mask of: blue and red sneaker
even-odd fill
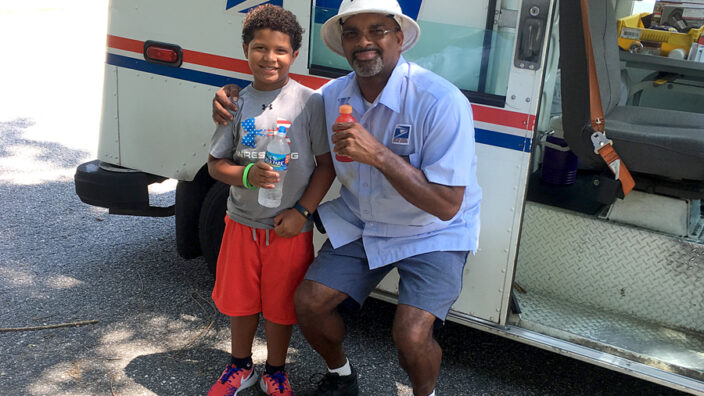
[[[282,395],[293,396],[294,394],[288,380],[288,374],[284,371],[278,371],[273,374],[264,373],[261,378],[260,383],[261,390],[269,396],[278,396]]]
[[[238,367],[233,364],[229,364],[222,374],[218,381],[213,385],[208,393],[208,396],[232,396],[236,395],[241,391],[255,384],[258,377],[254,373],[253,367],[249,369],[241,368]]]

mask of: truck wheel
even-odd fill
[[[176,245],[178,254],[185,259],[192,259],[201,256],[201,249],[198,230],[200,213],[202,203],[211,186],[216,182],[210,177],[207,170],[207,166],[203,166],[192,181],[179,181],[176,188],[175,213]]]
[[[176,188],[175,218],[176,240],[177,253],[184,259],[192,259],[201,255],[201,250],[198,233],[198,221],[202,198],[197,195],[199,188],[194,182],[189,182],[179,181]]]
[[[200,244],[203,256],[211,273],[215,274],[220,246],[225,227],[224,219],[226,215],[227,201],[229,193],[229,186],[221,182],[216,182],[210,189],[204,199],[200,210],[199,227],[198,226]]]

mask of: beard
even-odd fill
[[[362,61],[355,59],[352,61],[351,66],[354,71],[358,76],[363,77],[371,77],[379,74],[382,70],[384,65],[381,56],[377,56],[377,57],[371,60]]]

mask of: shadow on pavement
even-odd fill
[[[177,353],[169,352],[151,354],[139,356],[132,360],[124,369],[125,374],[135,382],[157,395],[173,395],[173,388],[165,384],[187,377],[189,384],[197,389],[202,389],[204,395],[217,379],[223,368],[219,363],[229,361],[229,354],[221,350],[209,348],[195,348],[181,351]]]

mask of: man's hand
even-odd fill
[[[292,237],[298,235],[301,231],[306,221],[305,217],[295,209],[289,209],[277,215],[274,219],[274,229],[277,235],[286,238]]]
[[[333,149],[335,153],[349,157],[356,161],[374,166],[376,166],[376,162],[384,151],[389,150],[373,136],[360,124],[356,123],[335,123],[332,128],[334,133],[332,137],[332,143],[335,145]]]
[[[250,184],[256,186],[267,189],[274,189],[274,184],[279,182],[280,176],[278,172],[274,170],[271,166],[262,161],[258,161],[255,165],[251,167],[247,176]]]
[[[229,110],[234,111],[238,110],[236,103],[239,97],[240,87],[232,83],[221,88],[216,93],[212,105],[213,111],[212,118],[216,124],[225,125],[234,119]]]

